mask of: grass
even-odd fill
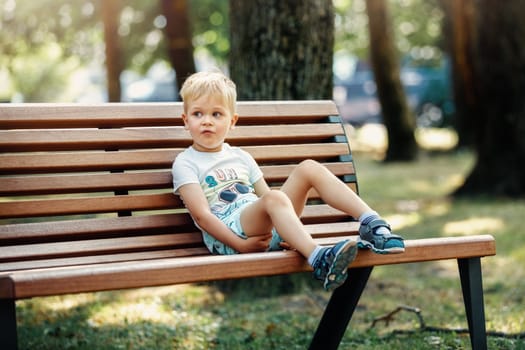
[[[20,349],[306,349],[330,294],[309,283],[310,276],[299,277],[300,292],[277,296],[271,293],[271,279],[266,293],[259,293],[249,288],[226,296],[212,285],[190,285],[38,298],[17,303]],[[525,201],[495,200],[451,200],[447,195],[459,185],[475,161],[471,153],[442,154],[427,153],[419,162],[406,164],[381,164],[357,148],[356,161],[362,197],[391,222],[397,232],[408,238],[489,233],[497,238],[497,256],[483,259],[487,330],[513,334],[525,332],[525,233],[522,228],[522,217],[525,212]],[[381,322],[371,328],[374,319],[404,305],[419,309],[426,325],[452,329],[467,328],[455,261],[376,267],[339,349],[470,349],[468,334],[449,332],[421,332],[416,314],[409,312],[400,312],[387,324]],[[525,339],[490,336],[489,349],[525,349]]]

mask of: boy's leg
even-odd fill
[[[304,257],[308,258],[315,248],[316,244],[311,236],[305,230],[302,223],[296,214],[289,198],[283,193],[279,191],[270,191],[261,197],[256,201],[246,206],[241,213],[240,221],[244,232],[247,236],[255,236],[267,234],[275,227],[280,236],[293,248],[300,252]]]
[[[332,290],[338,287],[344,283],[348,276],[347,272],[349,264],[354,260],[357,255],[357,242],[353,240],[344,240],[332,247],[322,247],[320,252],[314,259],[312,266],[314,270],[314,277],[319,280],[323,281],[323,287],[327,290]]]
[[[347,269],[350,263],[354,260],[357,253],[357,242],[353,240],[342,241],[333,247],[319,247],[310,235],[305,231],[304,227],[296,213],[288,196],[281,191],[269,191],[258,200],[246,206],[241,213],[240,221],[244,232],[247,236],[255,236],[264,234],[275,227],[283,239],[293,248],[299,251],[304,257],[308,259],[314,269],[314,277],[323,281],[323,286],[327,289],[333,289],[344,283],[347,277]]]
[[[296,167],[285,182],[281,189],[291,200],[297,215],[301,214],[306,202],[308,193],[311,189],[315,189],[321,197],[325,203],[348,214],[356,219],[362,214],[372,210],[362,199],[323,165],[313,160],[306,160]]]
[[[297,166],[283,185],[281,190],[286,193],[291,200],[298,215],[302,212],[307,198],[308,191],[313,188],[318,192],[324,202],[335,208],[340,210],[355,218],[359,218],[367,214],[372,213],[377,214],[354,192],[343,182],[334,175],[323,165],[313,160],[307,160]],[[377,217],[378,220],[362,224],[359,232],[361,238],[365,240],[361,243],[361,247],[372,248],[375,253],[399,253],[404,251],[404,245],[402,237],[392,234],[389,225],[383,220]]]

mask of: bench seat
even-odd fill
[[[212,256],[205,248],[201,236],[179,198],[173,194],[170,169],[175,156],[192,143],[181,122],[182,103],[111,103],[96,105],[62,104],[0,104],[0,328],[0,343],[6,345],[5,349],[17,349],[16,300],[44,296],[134,288],[295,273],[312,270],[296,251],[245,254],[230,256]],[[238,103],[239,123],[226,141],[251,153],[260,165],[266,180],[272,188],[279,188],[297,164],[306,159],[314,159],[324,164],[353,190],[358,192],[358,184],[351,151],[335,105],[332,101],[259,101]],[[480,258],[496,254],[495,241],[491,235],[406,239],[406,253],[382,256],[361,250],[350,268],[348,281],[334,292],[312,341],[311,349],[336,349],[374,266],[451,259],[458,261],[472,345],[476,349],[486,349],[486,340]],[[358,221],[323,203],[315,191],[311,191],[302,218],[308,232],[321,244],[330,245],[344,238],[357,239]]]
[[[184,250],[173,250],[155,251],[151,253],[133,253],[109,256],[112,261],[93,261],[80,266],[77,260],[66,262],[64,267],[33,269],[25,269],[13,272],[7,277],[0,277],[0,298],[13,298],[18,299],[31,297],[143,287],[202,282],[217,280],[276,275],[307,271],[312,270],[298,252],[290,251],[245,254],[233,256],[210,256],[203,247]],[[352,264],[352,268],[438,260],[467,258],[483,256],[494,248],[494,241],[491,235],[479,235],[477,236],[420,239],[406,241],[406,253],[399,255],[380,255],[367,251],[361,251],[356,259]],[[341,238],[318,238],[320,244],[333,244]],[[49,265],[62,263],[58,261]]]

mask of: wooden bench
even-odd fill
[[[189,134],[181,127],[181,103],[156,103],[152,104],[112,104],[90,105],[46,104],[0,104],[0,343],[3,349],[17,348],[15,300],[56,295],[295,273],[311,270],[305,260],[294,251],[247,254],[232,256],[211,256],[204,247],[200,235],[178,197],[172,194],[170,167],[176,155],[190,144]],[[357,192],[357,181],[352,157],[336,106],[330,101],[287,101],[283,102],[241,102],[238,109],[240,116],[239,126],[232,132],[229,142],[250,152],[259,163],[269,184],[278,188],[297,162],[312,157],[325,165]],[[374,266],[448,259],[457,259],[473,349],[487,349],[480,258],[495,254],[495,241],[490,235],[440,238],[406,240],[406,252],[398,255],[378,255],[363,250],[351,265],[349,281],[334,292],[311,343],[311,349],[336,349]],[[302,218],[309,232],[322,244],[332,244],[345,236],[356,237],[358,223],[321,203],[315,193],[311,193],[309,203]]]

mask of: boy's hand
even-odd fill
[[[272,237],[272,233],[265,235],[251,236],[245,239],[243,239],[241,244],[238,250],[242,253],[257,252],[263,252],[267,250],[271,241]]]
[[[289,243],[288,243],[284,241],[283,242],[279,242],[281,243],[279,244],[281,248],[285,250],[289,250],[292,249],[292,248]]]

